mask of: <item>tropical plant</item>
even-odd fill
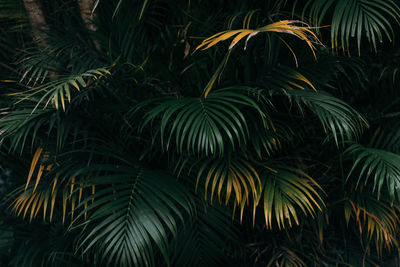
[[[400,192],[399,55],[396,43],[399,37],[400,3],[396,0],[285,0],[249,1],[85,0],[0,0],[0,188],[0,266],[378,266],[394,266],[399,263]]]

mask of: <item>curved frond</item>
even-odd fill
[[[21,98],[18,102],[33,98],[38,94],[40,94],[40,98],[37,102],[35,109],[41,104],[45,102],[45,108],[51,102],[57,110],[61,104],[61,106],[64,111],[66,106],[66,101],[71,102],[71,88],[79,91],[83,88],[87,87],[91,82],[111,73],[105,68],[96,68],[98,69],[89,70],[84,72],[80,74],[70,76],[65,78],[61,78],[28,90],[22,92],[16,93],[11,94],[13,95],[17,95]]]
[[[331,24],[331,35],[332,49],[339,47],[339,42],[343,49],[348,48],[351,37],[356,37],[358,50],[360,54],[362,37],[365,35],[368,40],[376,51],[378,42],[382,42],[385,35],[390,41],[394,38],[393,26],[393,22],[397,22],[400,17],[400,9],[396,1],[388,0],[331,0],[327,1],[323,0],[309,0],[306,5],[303,12],[309,10],[310,21],[316,26],[320,26],[325,16],[329,13],[329,9],[333,9]]]
[[[225,197],[225,204],[228,204],[233,192],[234,195],[234,205],[240,207],[240,218],[242,219],[244,207],[249,204],[250,200],[259,198],[261,188],[261,184],[259,174],[251,162],[243,158],[235,157],[222,157],[224,158],[216,159],[210,158],[203,161],[198,170],[197,175],[197,187],[199,183],[204,184],[205,191],[204,189],[205,198],[208,199],[208,192],[210,192],[211,203],[213,201],[214,195],[217,195],[219,202],[222,202]],[[211,192],[207,191],[211,188]]]
[[[373,134],[370,142],[373,147],[393,152],[397,155],[400,151],[400,124],[398,120],[398,114],[397,112],[383,115],[380,117],[384,119],[379,122],[379,126],[376,129]],[[395,104],[395,100],[393,103]]]
[[[306,42],[314,54],[315,44],[321,45],[321,44],[318,38],[312,30],[312,28],[307,25],[303,22],[294,20],[281,20],[283,21],[274,22],[265,26],[254,29],[247,29],[229,30],[217,33],[212,36],[205,39],[196,49],[197,50],[201,48],[204,50],[216,45],[218,43],[234,37],[234,38],[229,47],[231,50],[238,42],[244,38],[246,38],[245,48],[246,48],[248,40],[259,33],[268,32],[284,33],[296,36],[298,38]]]
[[[10,198],[15,198],[10,206],[17,216],[21,216],[24,218],[28,215],[30,221],[40,215],[39,211],[42,210],[43,222],[48,217],[49,221],[52,222],[54,211],[56,206],[56,202],[61,199],[62,205],[62,222],[65,223],[68,209],[71,215],[71,222],[74,218],[75,210],[76,206],[80,204],[82,199],[94,192],[94,187],[87,190],[83,188],[83,181],[78,181],[82,179],[74,177],[70,179],[60,178],[55,174],[51,172],[54,165],[49,159],[50,154],[39,147],[34,154],[25,187],[17,189],[11,194]]]
[[[191,213],[191,201],[184,189],[169,176],[161,172],[117,166],[98,166],[97,170],[114,170],[108,174],[97,176],[92,181],[99,189],[92,196],[85,199],[78,208],[88,205],[79,215],[77,219],[82,218],[88,213],[88,218],[79,241],[78,249],[86,253],[94,254],[99,263],[109,266],[147,266],[152,265],[156,251],[154,245],[158,248],[164,258],[168,263],[168,241],[171,233],[177,235],[177,218],[183,219],[183,211]]]
[[[340,137],[342,142],[349,139],[358,139],[361,135],[364,126],[368,126],[367,122],[360,113],[355,110],[349,105],[343,101],[323,91],[314,92],[305,90],[303,91],[296,90],[292,91],[286,91],[287,96],[293,99],[302,113],[303,113],[303,105],[316,115],[322,124],[325,132],[331,132],[337,145],[338,143],[338,137]]]
[[[352,210],[352,215],[359,228],[360,234],[363,234],[367,237],[366,240],[374,240],[375,242],[378,253],[382,252],[382,247],[390,248],[398,245],[397,237],[398,227],[400,222],[399,213],[399,206],[394,207],[385,201],[375,199],[369,195],[369,196],[356,197],[354,200],[349,200],[349,205]]]
[[[299,225],[299,210],[302,214],[314,216],[317,209],[321,210],[321,206],[324,205],[321,197],[316,190],[321,189],[321,188],[309,175],[298,169],[283,167],[271,169],[265,169],[260,176],[262,184],[262,195],[257,200],[257,202],[262,200],[264,208],[265,222],[268,229],[273,229],[273,219],[274,217],[279,229],[286,228],[287,226],[292,227],[294,224]]]
[[[289,248],[283,247],[279,249],[278,249],[272,256],[270,260],[266,266],[269,267],[277,266],[288,267],[294,266],[299,267],[305,267],[307,266],[303,259],[293,250]]]
[[[158,123],[159,131],[157,134],[161,139],[161,146],[167,150],[175,150],[181,153],[185,152],[203,155],[222,155],[228,146],[233,149],[247,143],[249,133],[246,116],[245,109],[249,109],[259,117],[261,122],[267,117],[260,107],[247,93],[247,91],[240,88],[226,88],[210,93],[207,98],[202,97],[198,98],[185,98],[163,99],[141,104],[135,109],[137,111],[151,104],[155,103],[159,104],[145,114],[143,122],[140,122],[143,128],[151,124]]]
[[[12,110],[6,110],[1,114],[3,115],[0,119],[1,139],[9,141],[10,149],[16,151],[23,152],[24,148],[30,145],[33,146],[34,142],[44,137],[54,137],[57,149],[61,149],[67,142],[67,140],[76,140],[78,136],[85,134],[88,128],[88,124],[79,113],[77,114],[69,113],[68,115],[60,110],[35,108],[30,102],[29,104],[24,106],[24,108]]]
[[[9,139],[11,148],[13,151],[20,150],[21,154],[30,136],[32,140],[32,144],[39,133],[39,129],[49,126],[45,129],[50,131],[52,125],[54,126],[56,119],[56,114],[53,110],[45,109],[37,109],[33,111],[30,107],[26,107],[26,108],[14,110],[7,110],[3,112],[0,120],[1,136],[2,139]]]
[[[303,90],[307,88],[317,91],[316,87],[312,83],[310,80],[297,70],[284,65],[282,65],[275,68],[270,75],[268,75],[263,83],[263,85],[269,89],[274,90],[296,90],[300,89]]]
[[[283,121],[279,121],[275,120],[270,128],[266,129],[255,123],[249,122],[250,137],[249,140],[255,152],[260,159],[263,159],[264,156],[270,156],[281,149],[283,144],[288,143],[294,139],[295,133],[291,127]]]
[[[362,181],[365,185],[369,182],[374,184],[373,191],[377,190],[378,196],[378,200],[383,190],[383,186],[386,182],[386,188],[393,203],[397,194],[397,199],[400,199],[400,156],[391,152],[374,148],[368,148],[358,144],[352,144],[345,152],[355,157],[351,169],[347,177],[349,178],[353,173],[355,171],[357,171],[358,180],[357,185]]]
[[[172,241],[170,246],[171,252],[171,266],[230,266],[232,262],[229,256],[232,249],[226,245],[232,242],[238,242],[238,230],[235,226],[231,224],[231,217],[227,207],[225,210],[222,206],[214,205],[208,205],[203,199],[202,194],[198,194],[195,198],[196,202],[196,213],[184,226],[184,227]]]

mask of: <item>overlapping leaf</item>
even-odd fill
[[[64,111],[66,106],[66,101],[71,102],[71,89],[74,89],[78,91],[88,86],[88,81],[92,81],[111,73],[105,68],[97,68],[99,69],[88,70],[83,73],[69,76],[69,77],[57,79],[56,81],[52,81],[46,84],[19,93],[15,93],[11,95],[17,95],[21,97],[20,101],[26,100],[35,97],[39,94],[39,98],[37,102],[36,107],[45,102],[45,108],[49,103],[53,103],[56,109],[57,109],[61,106]]]
[[[52,221],[57,199],[62,198],[62,221],[64,224],[67,214],[67,210],[70,211],[72,221],[74,219],[75,207],[81,203],[81,200],[91,193],[93,194],[95,189],[94,186],[88,190],[84,191],[83,184],[74,177],[70,179],[64,179],[57,177],[56,173],[51,173],[54,163],[48,162],[49,153],[38,147],[32,159],[31,165],[25,186],[17,189],[11,194],[10,198],[15,198],[10,206],[17,216],[24,218],[28,215],[30,221],[39,215],[39,211],[42,210],[43,222],[48,218],[50,222]]]
[[[395,24],[393,22],[398,22],[400,15],[400,8],[396,1],[388,0],[309,0],[304,7],[304,12],[307,11],[314,26],[320,26],[325,16],[329,14],[329,10],[333,8],[333,13],[331,23],[331,35],[332,48],[338,48],[339,44],[344,49],[349,47],[351,37],[356,37],[358,50],[360,54],[361,42],[364,34],[376,51],[378,42],[382,42],[385,35],[391,41],[394,37],[394,33],[393,29]]]
[[[31,139],[32,143],[40,132],[39,133],[39,129],[49,125],[54,125],[56,118],[56,113],[52,110],[45,110],[41,109],[31,110],[35,107],[31,105],[25,108],[14,110],[7,110],[2,114],[3,116],[0,120],[0,126],[2,130],[2,139],[9,139],[12,150],[16,151],[18,150],[22,152],[28,140]],[[46,129],[51,130],[46,127]]]
[[[182,231],[179,231],[178,235],[174,238],[170,247],[171,261],[171,266],[226,266],[233,263],[229,256],[230,252],[230,248],[225,244],[233,242],[234,243],[238,242],[238,232],[235,226],[231,224],[231,217],[229,208],[223,209],[223,207],[215,205],[209,205],[204,201],[203,194],[200,193],[195,196],[196,204],[196,214],[189,220],[187,220]]]
[[[370,148],[357,144],[353,144],[345,151],[354,157],[354,161],[348,175],[348,179],[357,170],[357,186],[361,181],[365,184],[369,183],[373,183],[373,189],[377,191],[379,198],[384,189],[383,187],[386,183],[386,189],[389,194],[392,204],[395,198],[400,199],[400,156],[394,153],[382,149]]]
[[[240,207],[240,217],[242,218],[245,205],[258,198],[261,191],[261,185],[260,178],[255,166],[253,166],[251,162],[243,158],[237,157],[222,157],[224,158],[214,159],[212,158],[204,160],[197,170],[197,184],[202,181],[200,184],[204,184],[205,191],[204,191],[206,200],[211,195],[211,203],[213,200],[215,194],[221,203],[225,198],[225,204],[228,204],[233,193],[234,205]],[[209,190],[211,187],[211,193]]]
[[[144,120],[142,123],[142,129],[150,124],[157,124],[159,131],[157,134],[161,140],[161,146],[168,150],[204,155],[222,155],[227,148],[234,149],[246,143],[249,135],[248,125],[246,120],[247,114],[246,109],[252,111],[252,115],[255,120],[258,116],[260,123],[264,123],[266,116],[259,106],[248,94],[247,88],[227,88],[213,92],[206,98],[202,97],[198,98],[182,98],[153,100],[148,103],[141,104],[136,108],[136,112],[155,102],[159,104],[145,114]]]
[[[209,48],[215,45],[220,42],[228,39],[234,37],[228,49],[232,49],[238,42],[244,38],[246,38],[245,48],[250,38],[251,38],[259,33],[266,32],[274,32],[290,34],[295,36],[306,42],[314,54],[315,44],[321,44],[316,35],[309,26],[300,21],[292,20],[281,20],[283,21],[274,22],[265,26],[254,29],[248,29],[230,30],[217,33],[212,36],[205,39],[196,49],[197,50],[202,48],[204,50]]]
[[[378,200],[367,193],[355,195],[355,199],[349,200],[349,204],[344,207],[351,210],[349,212],[356,222],[359,228],[360,234],[366,236],[366,240],[374,240],[378,252],[382,252],[383,247],[389,248],[398,246],[397,236],[398,226],[400,222],[399,213],[399,207],[389,205],[391,204],[383,200]],[[346,218],[348,224],[350,217]]]
[[[324,204],[320,195],[317,190],[321,189],[320,187],[310,176],[298,169],[282,167],[271,169],[269,168],[262,172],[260,176],[263,194],[256,201],[262,201],[264,209],[265,222],[268,229],[273,228],[273,217],[279,229],[290,227],[300,224],[299,213],[306,215],[310,215],[314,217],[317,209],[321,210]]]
[[[316,115],[322,124],[324,131],[332,133],[334,141],[338,144],[339,138],[340,136],[341,141],[358,139],[360,136],[364,127],[368,126],[367,122],[362,115],[345,102],[323,91],[317,91],[319,92],[292,90],[294,91],[286,91],[287,96],[293,99],[302,113],[303,111],[303,105]]]
[[[97,170],[107,170],[107,174],[98,176],[91,181],[99,188],[94,195],[85,199],[79,207],[89,204],[79,215],[78,220],[84,217],[86,213],[90,214],[83,230],[79,243],[78,249],[84,253],[91,253],[104,266],[149,266],[154,264],[155,246],[168,264],[168,239],[171,233],[175,235],[177,231],[177,219],[183,219],[183,213],[191,213],[191,201],[183,188],[177,184],[174,180],[163,172],[142,170],[128,167],[103,165],[97,166]]]

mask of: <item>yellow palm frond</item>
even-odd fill
[[[378,254],[382,252],[384,247],[389,249],[395,246],[399,246],[396,237],[400,220],[398,215],[399,207],[392,207],[388,204],[384,202],[379,202],[372,198],[369,198],[360,203],[350,200],[348,201],[352,209],[352,213],[354,214],[354,218],[358,226],[360,234],[362,234],[366,227],[366,234],[369,240],[374,240],[376,245],[377,252]]]
[[[212,203],[215,195],[216,195],[220,203],[225,202],[226,206],[233,197],[235,207],[240,207],[240,212],[242,216],[245,205],[248,205],[252,199],[258,199],[261,192],[261,184],[259,175],[255,168],[250,163],[244,159],[238,158],[233,158],[228,160],[224,159],[208,161],[200,167],[197,182],[197,187],[200,181],[203,180],[205,189],[205,197],[207,200],[210,186],[211,188],[210,198]]]
[[[259,28],[255,29],[247,29],[247,28],[235,30],[229,30],[217,33],[205,39],[195,50],[195,51],[200,49],[205,50],[214,46],[220,42],[234,37],[229,47],[230,51],[238,42],[244,38],[246,38],[245,45],[245,50],[249,39],[253,37],[259,33],[268,32],[284,33],[292,35],[306,42],[312,51],[315,58],[316,56],[314,51],[315,49],[315,44],[322,45],[317,36],[312,30],[313,28],[302,22],[297,20],[283,20],[281,21],[275,22]],[[246,25],[249,25],[249,22],[246,22]]]
[[[43,219],[46,220],[47,216],[47,212],[49,209],[49,221],[52,221],[57,195],[60,188],[63,187],[62,194],[62,220],[64,224],[66,217],[67,207],[68,203],[71,203],[71,208],[70,212],[72,221],[73,219],[76,206],[76,202],[80,203],[83,194],[88,195],[95,193],[95,187],[91,186],[86,194],[84,190],[84,184],[81,182],[76,182],[76,177],[71,178],[70,182],[65,184],[65,183],[60,182],[58,177],[50,177],[46,173],[52,170],[54,164],[46,164],[46,159],[49,158],[49,152],[43,150],[43,148],[38,148],[34,154],[25,187],[19,194],[11,204],[12,209],[19,217],[21,214],[24,219],[29,213],[29,219],[30,221],[38,215],[40,209],[43,209]],[[33,186],[30,186],[30,182],[36,171],[37,175],[36,180]],[[40,182],[46,174],[45,182],[49,185],[45,186],[43,184],[39,187]],[[80,186],[75,189],[76,183]]]

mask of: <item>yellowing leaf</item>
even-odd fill
[[[271,32],[284,33],[292,35],[306,42],[312,51],[316,58],[315,51],[314,53],[315,48],[314,44],[322,45],[317,36],[311,29],[314,29],[308,26],[304,23],[300,21],[296,20],[284,20],[276,22],[270,24],[253,30],[247,28],[236,30],[223,31],[205,39],[195,50],[196,51],[201,48],[205,50],[215,45],[220,42],[228,39],[236,35],[229,48],[231,49],[242,39],[246,36],[249,35],[248,39],[246,40],[246,44],[249,38],[260,32]],[[250,22],[251,16],[243,23],[248,27]]]
[[[26,190],[29,184],[31,178],[36,167],[36,165],[38,161],[43,150],[42,148],[38,148],[35,153],[32,161],[28,177],[27,182],[25,187],[25,191]]]

